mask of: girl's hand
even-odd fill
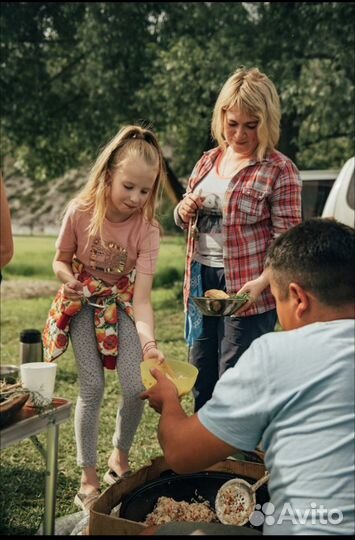
[[[183,222],[187,223],[191,219],[195,217],[197,211],[203,204],[204,198],[195,193],[191,193],[186,195],[180,204],[178,208],[178,213]]]
[[[83,297],[83,285],[80,281],[76,280],[73,278],[74,279],[69,281],[64,284],[64,292],[65,296],[69,299],[75,300],[79,299]]]
[[[144,353],[143,360],[151,359],[153,358],[157,359],[157,363],[162,363],[165,359],[165,357],[163,353],[158,349],[154,347],[153,347],[148,350],[148,351]]]

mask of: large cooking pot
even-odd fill
[[[122,502],[120,510],[120,517],[138,522],[144,522],[148,513],[152,512],[159,497],[163,496],[170,497],[177,501],[199,502],[199,496],[208,501],[213,509],[214,509],[216,495],[218,490],[224,482],[236,477],[241,478],[252,484],[255,483],[255,479],[239,475],[221,472],[207,471],[191,474],[184,474],[178,475],[170,471],[165,471],[158,479],[147,483],[137,488],[122,498]],[[262,505],[269,500],[269,494],[266,486],[262,485],[256,493],[256,503]],[[254,528],[261,530],[262,526]],[[247,527],[252,527],[248,522]]]

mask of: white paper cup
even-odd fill
[[[57,364],[44,362],[33,362],[20,365],[20,372],[22,385],[30,391],[37,392],[41,395],[46,405],[47,404],[51,404],[54,393],[54,390]]]

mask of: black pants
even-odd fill
[[[203,406],[211,397],[216,383],[222,374],[229,368],[234,366],[240,357],[255,339],[266,333],[274,330],[277,318],[276,310],[271,310],[262,314],[243,317],[203,317],[203,330],[201,335],[193,344],[189,353],[189,361],[199,369],[199,374],[193,392],[195,399],[195,412]],[[225,290],[225,284],[224,269],[202,266],[202,282],[204,291],[212,288]]]

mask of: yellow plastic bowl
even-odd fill
[[[156,384],[156,380],[150,372],[151,367],[157,368],[161,371],[166,374],[169,379],[173,382],[177,388],[179,396],[183,396],[191,391],[196,381],[198,373],[198,369],[193,365],[186,362],[170,360],[166,362],[173,372],[175,377],[172,377],[164,366],[165,362],[158,364],[156,359],[149,359],[142,361],[140,365],[142,381],[147,390]]]

